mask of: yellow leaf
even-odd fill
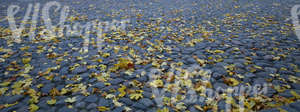
[[[125,88],[126,90],[126,86],[122,85],[122,87],[120,88],[118,88],[119,93],[120,91],[119,97],[124,97],[126,95]]]
[[[64,101],[68,103],[72,103],[76,101],[76,97],[71,97],[73,98],[68,98],[64,100]]]
[[[0,63],[5,62],[5,59],[1,58],[0,59]]]
[[[143,98],[142,94],[135,93],[130,95],[130,99],[134,99],[137,100],[141,98]]]
[[[33,69],[33,68],[34,67],[29,64],[25,64],[25,68],[24,71],[25,75],[26,73],[30,73],[28,72]]]
[[[215,50],[214,53],[224,53],[224,51],[220,50]]]
[[[97,59],[97,62],[101,63],[103,60],[101,59]]]
[[[109,53],[105,53],[101,56],[105,58],[110,56],[110,54]]]
[[[46,78],[44,79],[51,80],[54,78],[54,75],[49,75],[44,77]]]
[[[55,88],[53,88],[50,92],[51,97],[52,96],[56,96],[60,95],[60,92]]]
[[[169,112],[169,109],[165,107],[162,109],[158,109],[157,112]]]
[[[262,67],[255,65],[253,66],[258,69],[262,69]]]
[[[8,89],[7,87],[3,88],[0,88],[0,96],[4,94]]]
[[[255,68],[249,67],[251,68],[249,68],[251,73],[253,73],[257,71]]]
[[[152,64],[152,66],[159,68],[160,66],[160,65],[157,61],[153,61]]]
[[[44,86],[43,84],[39,84],[35,87],[40,88]]]
[[[289,112],[281,108],[276,108],[280,111],[278,112]]]
[[[25,50],[28,50],[30,47],[29,46],[26,46],[21,48],[19,49],[23,51]]]
[[[199,105],[194,105],[194,106],[197,110],[204,111],[204,109]]]
[[[56,104],[56,99],[50,99],[52,100],[48,100],[47,103],[47,104],[51,105]]]
[[[294,97],[295,95],[296,99],[300,99],[300,95],[294,91],[292,89],[290,92]]]
[[[277,60],[275,61],[280,60],[280,58],[278,55],[277,57],[273,57],[273,60]]]
[[[6,82],[2,82],[0,85],[1,86],[5,87],[9,85],[11,82],[9,81],[4,81]]]
[[[52,58],[56,58],[57,56],[57,54],[55,53],[49,53],[51,54],[47,54],[47,57],[51,59]]]
[[[116,64],[113,66],[117,69],[115,70],[122,69],[130,69],[134,67],[134,65],[132,61],[128,59],[124,58],[120,58],[117,64]]]
[[[236,105],[234,98],[227,96],[226,99],[225,103],[234,105],[235,103]]]
[[[104,97],[107,99],[110,99],[116,96],[112,94],[108,94]]]
[[[97,107],[99,112],[100,110],[101,112],[110,110],[110,109],[104,106],[99,106]]]
[[[114,105],[118,107],[121,107],[123,104],[117,101],[116,97],[113,101]]]
[[[239,84],[239,81],[235,80],[237,79],[231,78],[225,78],[224,83],[225,83],[230,86],[235,86]]]
[[[67,89],[63,88],[62,89],[60,93],[62,95],[66,94],[68,91]]]
[[[38,106],[34,104],[30,104],[29,108],[30,110],[30,112],[34,112],[38,110],[40,108]]]
[[[31,94],[31,99],[28,101],[31,103],[38,103],[39,99],[38,101],[39,97],[34,94],[32,96]]]
[[[187,108],[184,104],[184,103],[181,102],[176,105],[176,109],[183,110],[185,110]]]
[[[157,80],[155,80],[149,84],[152,86],[155,87],[163,87],[163,81],[159,79]]]
[[[12,104],[4,104],[4,106],[5,108],[13,106],[19,103],[17,102],[16,102]]]
[[[286,89],[282,87],[278,86],[280,85],[276,85],[275,84],[274,89],[280,93],[285,91]]]
[[[249,102],[245,102],[245,106],[249,109],[251,109],[257,104],[252,100]]]
[[[29,57],[27,58],[22,58],[22,62],[25,64],[29,63],[31,60],[31,58]]]

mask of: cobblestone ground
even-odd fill
[[[9,22],[6,18],[7,10],[10,5],[20,5],[20,12],[16,14],[17,24],[20,24],[30,3],[35,7],[39,2],[42,8],[49,0],[0,0],[0,21],[1,26],[0,49],[0,112],[24,112],[28,111],[51,112],[84,112],[107,111],[120,112],[124,111],[141,112],[149,112],[156,111],[161,112],[188,111],[192,112],[201,111],[226,111],[226,105],[230,105],[229,111],[252,111],[273,112],[280,111],[296,112],[300,110],[300,69],[300,43],[293,29],[290,11],[294,5],[300,4],[300,0],[153,0],[64,0],[56,1],[63,6],[70,6],[71,10],[66,23],[71,24],[77,22],[82,24],[95,20],[110,22],[114,20],[129,20],[125,30],[110,30],[97,37],[95,31],[90,32],[88,52],[83,52],[85,36],[71,36],[55,37],[50,40],[45,40],[42,34],[37,35],[35,40],[29,40],[27,30],[21,35],[22,43],[14,43],[11,38],[13,32],[9,28]],[[53,12],[54,6],[50,14],[52,22],[58,23],[60,15],[59,11]],[[195,101],[188,101],[190,90],[194,91],[196,96]],[[209,89],[220,95],[211,98],[206,93]],[[44,28],[39,14],[37,32]],[[188,68],[195,65],[199,67],[198,72],[188,71]],[[150,76],[153,69],[160,70],[158,74]],[[101,44],[94,41],[98,38],[105,39]],[[165,90],[164,94],[154,94],[157,89],[161,91]],[[162,100],[162,107],[157,100],[160,96]],[[242,91],[241,87],[249,87],[247,91]],[[183,78],[181,74],[189,74],[187,78]],[[254,89],[256,84],[262,87]],[[254,94],[256,89],[260,94]],[[220,88],[224,91],[216,91]],[[233,94],[237,90],[239,94]],[[238,89],[233,91],[234,86]],[[238,104],[242,101],[242,105]]]

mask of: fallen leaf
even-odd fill
[[[224,78],[224,83],[225,83],[230,86],[235,86],[239,84],[239,81],[233,78]]]
[[[76,101],[76,97],[71,97],[73,98],[68,98],[64,100],[65,102],[70,103],[74,103]]]
[[[100,110],[101,112],[110,110],[110,109],[104,106],[99,106],[97,107],[99,112]]]
[[[47,103],[47,104],[51,105],[56,104],[56,99],[50,99],[52,100],[48,100]]]
[[[300,99],[300,95],[296,92],[292,90],[290,92],[294,97],[295,95],[296,99]]]
[[[169,109],[165,107],[162,109],[158,109],[157,112],[169,112]]]
[[[134,93],[130,95],[130,99],[134,99],[137,100],[141,98],[143,98],[142,94],[138,93]]]
[[[155,80],[150,83],[151,86],[156,87],[163,87],[163,81],[159,79],[157,80]]]
[[[38,110],[40,108],[38,106],[34,104],[30,104],[29,108],[30,112],[34,112]]]
[[[26,64],[30,62],[31,60],[31,58],[29,57],[27,58],[22,58],[23,65],[24,64]]]
[[[215,50],[214,53],[224,53],[224,51],[220,50]]]

